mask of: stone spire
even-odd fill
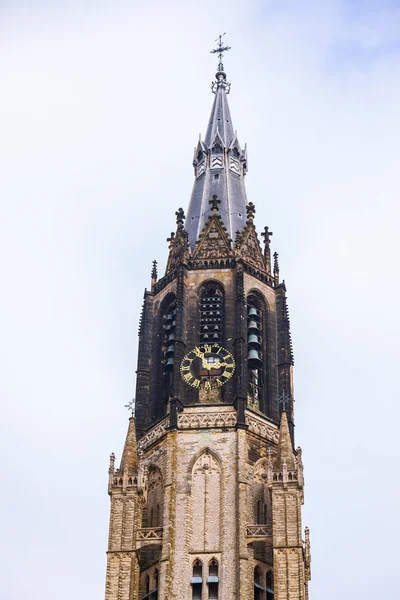
[[[280,429],[278,446],[275,464],[275,470],[281,470],[286,465],[287,470],[295,470],[296,466],[296,462],[291,439],[286,412],[281,412],[281,418]]]
[[[244,177],[247,171],[247,156],[246,147],[242,150],[232,123],[227,96],[230,90],[230,85],[227,81],[222,61],[222,51],[226,51],[229,47],[223,48],[220,40],[220,47],[215,50],[220,56],[216,78],[212,85],[212,90],[215,95],[205,139],[200,138],[194,152],[193,164],[195,172],[195,179],[186,220],[186,229],[188,233],[190,246],[193,250],[199,235],[211,213],[209,202],[213,195],[217,195],[220,200],[219,213],[230,238],[234,239],[236,230],[241,231],[246,223],[246,194],[244,182]]]
[[[137,470],[138,463],[137,448],[136,436],[135,423],[135,418],[131,417],[129,420],[129,425],[122,456],[121,460],[120,471],[124,472],[126,469],[129,474],[131,474]]]

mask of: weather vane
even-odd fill
[[[223,46],[222,39],[226,34],[226,32],[224,33],[219,35],[217,39],[215,41],[219,42],[218,43],[218,47],[215,49],[211,49],[210,53],[214,54],[218,53],[219,63],[218,67],[219,71],[223,71],[223,66],[222,61],[224,52],[228,51],[232,48],[228,46]]]
[[[212,83],[212,90],[215,94],[218,87],[223,87],[228,94],[230,90],[230,84],[226,80],[226,75],[224,71],[223,60],[223,56],[225,52],[230,51],[231,47],[223,45],[222,37],[226,35],[226,33],[222,33],[224,34],[220,34],[216,40],[214,40],[218,42],[218,47],[209,52],[213,54],[218,54],[218,58],[219,62],[218,66],[217,81]]]
[[[132,418],[134,416],[135,408],[135,400],[134,398],[127,404],[123,406],[128,409],[131,413]]]

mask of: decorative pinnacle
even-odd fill
[[[134,398],[127,404],[123,406],[128,409],[131,413],[131,417],[134,417],[135,407],[135,400]]]
[[[248,221],[253,222],[254,216],[256,211],[255,209],[255,205],[251,202],[246,206],[247,218],[248,216]]]
[[[212,197],[212,200],[209,200],[209,204],[211,205],[212,213],[215,214],[219,211],[218,204],[222,203],[221,202],[221,200],[216,197],[218,196],[214,194]]]
[[[223,87],[226,93],[229,93],[231,84],[226,81],[226,75],[224,71],[223,58],[224,53],[230,50],[232,47],[222,45],[222,39],[227,33],[222,33],[224,34],[220,34],[216,40],[218,44],[217,48],[211,50],[210,53],[214,54],[218,54],[218,59],[219,61],[218,66],[218,70],[216,76],[217,81],[212,82],[211,88],[214,94],[219,87]]]
[[[152,263],[152,265],[151,278],[152,282],[156,283],[158,278],[157,267],[157,262],[155,259]]]
[[[279,282],[279,269],[278,254],[276,251],[273,255],[274,261],[274,277],[278,279]]]

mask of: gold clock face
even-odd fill
[[[235,369],[235,361],[231,353],[221,346],[215,344],[197,346],[187,354],[186,354],[181,363],[180,370],[183,380],[190,386],[200,389],[211,389],[221,387],[232,377]]]

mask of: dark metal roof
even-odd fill
[[[246,149],[242,150],[233,127],[227,97],[230,87],[226,80],[226,74],[220,70],[216,75],[217,80],[213,88],[215,96],[204,142],[200,139],[195,150],[193,163],[195,170],[195,179],[186,219],[185,227],[188,232],[190,245],[192,250],[211,212],[211,208],[209,202],[215,193],[221,201],[219,208],[219,213],[231,239],[234,240],[236,231],[242,230],[246,222],[246,206],[247,202],[244,181],[244,177],[247,171],[247,160]]]

